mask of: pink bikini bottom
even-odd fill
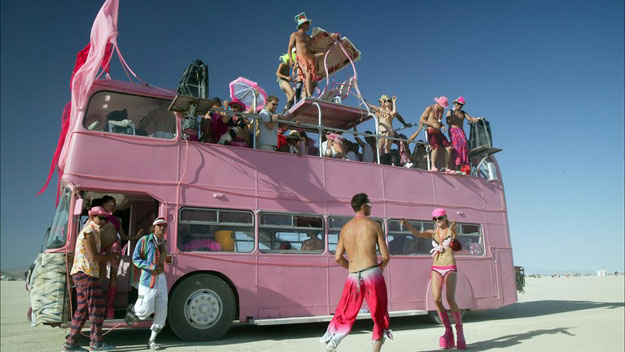
[[[444,278],[449,272],[457,272],[457,270],[456,265],[452,265],[450,266],[432,266],[431,269],[433,272],[437,272],[439,274]]]

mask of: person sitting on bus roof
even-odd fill
[[[267,103],[261,111],[260,110],[258,124],[260,133],[257,140],[257,149],[273,151],[277,150],[278,123],[276,121],[279,119],[279,115],[275,113],[279,103],[279,99],[275,95],[270,95],[267,99]]]
[[[344,147],[342,141],[342,137],[338,134],[329,132],[324,136],[325,140],[322,144],[321,148],[323,156],[333,158],[343,158],[345,153]]]
[[[223,113],[218,112],[209,110],[206,114],[201,117],[200,129],[201,133],[200,142],[216,143],[219,139],[227,130],[227,125],[223,121]],[[211,99],[214,102],[212,108],[222,108],[222,102],[219,97],[215,97]]]
[[[399,162],[398,164],[404,167],[408,168],[412,168],[413,164],[411,161],[411,156],[410,147],[408,143],[404,141],[394,141],[395,144],[398,145],[399,155]],[[398,134],[397,137],[406,140],[407,136],[403,134]]]
[[[441,131],[446,129],[441,122],[443,114],[445,108],[448,108],[448,102],[447,97],[443,96],[434,99],[436,104],[431,105],[426,108],[420,118],[419,123],[427,126],[427,132],[429,144],[432,149],[431,156],[431,166],[430,171],[437,172],[436,162],[439,148],[443,148],[443,151],[445,159],[445,165],[443,169],[447,168],[450,159],[451,145],[445,136]]]
[[[315,143],[315,140],[311,138],[308,138],[307,134],[303,131],[300,131],[300,136],[304,142],[304,153],[305,155],[309,155],[318,156],[319,151]]]
[[[160,345],[156,344],[155,339],[165,325],[167,316],[168,298],[167,284],[164,272],[165,259],[167,255],[167,248],[165,238],[164,239],[168,224],[166,219],[162,217],[157,217],[152,224],[152,233],[143,237],[138,241],[133,254],[133,263],[142,270],[137,302],[128,310],[126,317],[126,323],[132,326],[137,319],[145,320],[154,314],[148,346],[149,350],[158,350],[162,349]]]
[[[368,135],[364,137],[366,142],[366,143],[361,140],[358,135],[354,135],[355,140],[362,149],[362,154],[361,161],[371,163],[377,161],[377,155],[376,140],[375,136],[368,136],[372,134],[372,132],[368,130],[364,132]],[[353,130],[357,132],[356,125]]]
[[[305,234],[309,237],[308,238],[307,240],[303,241],[301,249],[301,251],[316,251],[323,250],[324,248],[324,242],[320,239],[316,233],[311,233],[309,232]]]
[[[303,155],[303,144],[298,131],[296,130],[291,130],[286,138],[289,149],[289,153],[294,154],[296,154],[300,156]]]
[[[227,133],[222,136],[219,141],[219,144],[225,144],[242,147],[251,147],[250,139],[250,135],[248,127],[248,123],[245,118],[237,114],[231,114],[223,117],[223,121],[227,123],[229,129]],[[229,103],[229,107],[235,112],[242,112],[247,108],[239,99],[234,99]]]
[[[343,140],[344,149],[346,150],[345,157],[346,160],[359,161],[360,161],[360,157],[358,151],[359,147],[357,143],[344,139],[346,140]]]

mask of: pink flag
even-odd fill
[[[68,147],[72,136],[71,132],[75,130],[80,116],[84,111],[87,95],[101,66],[107,73],[113,45],[116,45],[119,0],[106,0],[95,19],[91,31],[90,42],[77,56],[76,64],[71,79],[71,102],[64,109],[60,136],[46,183],[37,195],[43,193],[47,187],[53,172],[54,166],[58,164],[59,182],[65,167]],[[57,191],[57,204],[59,194]]]

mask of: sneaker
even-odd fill
[[[87,352],[88,350],[79,346],[75,344],[68,344],[66,341],[63,346],[63,351],[80,351]]]
[[[99,342],[98,344],[94,345],[90,345],[89,351],[107,351],[115,349],[115,347],[114,345],[110,345],[103,342]]]
[[[161,350],[162,348],[161,346],[154,341],[149,341],[148,344],[148,349],[151,350]]]
[[[137,317],[133,310],[133,304],[129,305],[125,318],[125,321],[128,326],[130,326],[134,325],[134,324],[137,319]]]
[[[327,344],[326,348],[326,352],[335,352],[338,346],[334,340],[332,338]]]

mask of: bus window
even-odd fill
[[[476,224],[458,224],[457,229],[457,239],[461,242],[462,246],[462,250],[456,253],[459,255],[480,256],[484,255],[484,246],[482,234],[480,225]]]
[[[89,101],[89,105],[84,118],[83,125],[87,130],[108,132],[119,134],[136,135],[167,139],[174,139],[176,132],[176,119],[174,114],[168,111],[169,101],[161,99],[104,91],[100,91],[92,96]]]
[[[253,214],[248,211],[213,209],[183,208],[180,212],[178,227],[178,248],[183,251],[216,252],[227,252],[248,253],[253,251],[254,247],[254,229]]]
[[[325,247],[324,236],[324,224],[323,217],[310,215],[301,215],[278,213],[261,213],[259,224],[259,249],[264,253],[297,253],[318,254],[323,252]]]
[[[67,237],[67,232],[69,213],[70,197],[71,193],[69,189],[66,189],[60,200],[53,219],[52,224],[46,238],[46,249],[59,248],[65,245]]]
[[[340,232],[342,227],[349,221],[354,217],[336,216],[330,216],[328,219],[328,246],[330,253],[335,253],[338,242]],[[370,219],[379,223],[381,227],[383,232],[384,232],[383,220],[379,219],[370,218]],[[379,248],[376,249],[377,254],[380,254]]]
[[[431,239],[416,237],[405,227],[401,224],[401,220],[396,219],[388,221],[388,244],[390,255],[428,255],[432,247]],[[434,225],[432,223],[419,221],[409,220],[409,223],[418,231],[433,229]]]

